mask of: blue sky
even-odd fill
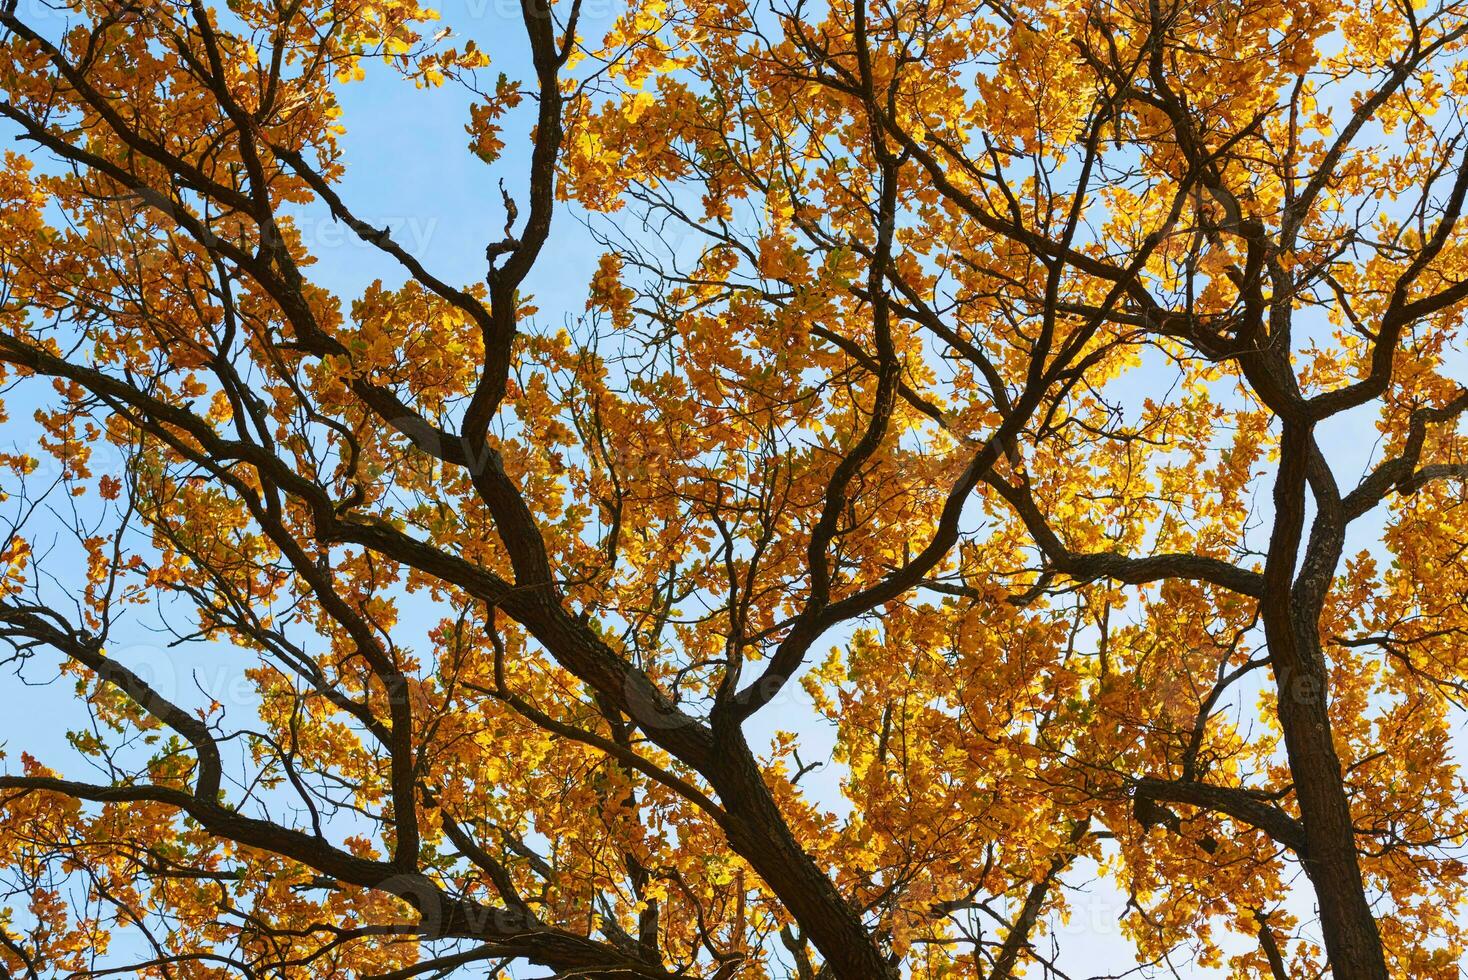
[[[471,94],[451,85],[440,89],[417,89],[380,63],[367,64],[367,79],[342,88],[345,174],[339,193],[357,215],[375,226],[390,225],[397,240],[443,280],[461,285],[482,280],[486,270],[484,246],[499,236],[504,220],[498,181],[523,205],[528,169],[529,102],[507,120],[504,154],[488,166],[466,149]],[[143,619],[127,624],[111,652],[184,699],[202,703],[206,695],[237,706],[249,701],[240,673],[252,658],[223,649],[169,650]],[[537,305],[536,328],[553,330],[583,314],[588,281],[601,250],[573,205],[563,205],[555,216],[551,236],[525,286]],[[0,716],[0,736],[11,768],[22,748],[66,772],[69,760],[82,765],[64,740],[65,729],[81,725],[69,682],[23,690],[9,676],[0,682],[9,710]],[[307,208],[298,216],[303,235],[317,260],[307,274],[348,303],[376,278],[394,286],[405,277],[394,261],[358,240],[319,209]],[[1132,965],[1131,947],[1120,938],[1117,922],[1125,899],[1099,881],[1087,896],[1072,895],[1075,918],[1061,929],[1064,964],[1078,976],[1123,972]],[[472,37],[493,59],[486,78],[502,71],[514,78],[530,78],[518,6],[499,0],[467,0],[444,11],[461,41]],[[810,711],[798,686],[791,685],[791,696],[770,706],[751,726],[756,746],[776,728],[799,730],[809,748],[801,754],[808,761],[828,754],[832,733]],[[1327,447],[1344,483],[1368,463],[1373,433],[1368,420],[1338,422]],[[23,446],[34,435],[25,401],[10,398],[11,421],[0,428],[0,444]],[[594,40],[621,8],[612,0],[587,0],[582,34]],[[830,767],[804,782],[833,810],[845,808],[836,791],[838,773]],[[403,618],[419,628],[436,622],[442,611],[412,599]],[[63,579],[76,570],[72,559],[59,557],[50,570]],[[1177,962],[1182,976],[1206,976],[1204,972]],[[37,668],[30,679],[44,681],[49,672]],[[166,619],[185,612],[158,610]],[[80,767],[68,774],[86,777]]]

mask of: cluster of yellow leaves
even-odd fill
[[[1257,830],[1201,807],[1138,818],[1136,781],[1161,776],[1249,786],[1293,808],[1254,604],[1181,578],[1139,587],[1038,574],[1035,531],[992,484],[968,507],[948,495],[1032,381],[1040,335],[1085,366],[1046,389],[1033,419],[1001,439],[993,475],[1029,494],[1065,549],[1087,554],[1185,554],[1248,564],[1278,431],[1238,374],[1137,316],[1086,333],[1091,312],[1114,300],[1105,270],[1156,244],[1140,265],[1145,287],[1200,318],[1224,317],[1244,303],[1235,279],[1249,248],[1217,230],[1232,220],[1273,226],[1297,175],[1323,165],[1350,81],[1390,65],[1409,27],[1394,5],[1301,0],[1177,6],[1167,27],[1167,76],[1222,146],[1215,185],[1240,207],[1235,219],[1182,188],[1192,168],[1166,111],[1144,100],[1101,113],[1117,82],[1094,59],[1141,65],[1152,42],[1151,4],[1027,1],[1000,17],[989,7],[927,3],[864,10],[868,49],[861,56],[851,4],[771,24],[739,3],[649,0],[630,6],[567,84],[558,197],[595,213],[649,205],[698,247],[648,282],[652,248],[602,256],[571,330],[539,331],[526,296],[490,447],[535,520],[567,604],[593,632],[696,713],[734,670],[758,670],[810,596],[810,548],[834,474],[871,424],[878,352],[889,346],[901,389],[885,434],[844,492],[828,576],[835,601],[880,585],[954,519],[962,542],[913,589],[882,605],[800,678],[812,712],[833,731],[839,800],[806,790],[801,737],[781,732],[761,761],[790,831],[917,975],[963,980],[983,974],[947,908],[1028,891],[1089,861],[1130,901],[1123,927],[1145,959],[1184,945],[1240,978],[1264,973],[1262,952],[1235,953],[1225,933],[1253,936],[1262,911],[1282,938],[1298,924],[1275,904],[1298,866]],[[702,809],[588,742],[623,739],[652,766],[697,780],[616,718],[530,638],[437,577],[328,540],[325,518],[390,527],[507,580],[516,572],[470,472],[440,463],[362,401],[368,387],[452,432],[481,379],[485,337],[464,312],[421,283],[375,283],[349,302],[306,284],[306,310],[284,310],[248,275],[220,282],[210,250],[177,227],[191,220],[283,277],[310,267],[309,245],[287,217],[265,230],[241,213],[149,209],[125,181],[46,174],[10,154],[0,175],[0,249],[9,297],[0,331],[55,355],[75,339],[94,368],[145,382],[151,398],[204,420],[203,432],[111,414],[78,382],[58,381],[35,416],[38,446],[75,491],[136,511],[149,529],[146,557],[96,531],[83,537],[86,626],[99,629],[112,601],[194,600],[198,635],[248,649],[246,755],[263,793],[288,793],[302,773],[363,822],[347,846],[374,860],[393,851],[393,759],[354,711],[382,720],[406,703],[415,768],[433,791],[421,801],[425,874],[477,901],[504,897],[452,855],[442,815],[454,814],[503,860],[505,877],[549,925],[583,934],[633,933],[654,911],[664,957],[709,976],[719,955],[753,978],[779,969],[775,936],[791,917]],[[1340,570],[1321,626],[1331,665],[1331,718],[1362,831],[1393,843],[1363,860],[1368,883],[1390,906],[1382,937],[1404,976],[1449,977],[1462,948],[1464,785],[1451,758],[1454,699],[1467,679],[1462,487],[1448,482],[1391,500],[1384,535]],[[268,926],[401,922],[412,911],[390,897],[347,887],[316,891],[300,863],[220,842],[150,804],[81,807],[35,793],[4,804],[0,864],[33,869],[55,856],[98,872],[125,906],[168,917],[179,956],[240,941],[248,954],[308,962],[323,940],[303,933],[278,949],[218,914],[221,901]],[[227,88],[268,140],[340,177],[337,90],[379,56],[428,89],[488,65],[479,47],[435,49],[420,31],[434,16],[414,2],[308,3],[284,26],[274,3],[231,4]],[[1355,258],[1354,208],[1403,195],[1444,163],[1430,123],[1468,95],[1468,75],[1457,66],[1420,75],[1383,105],[1380,123],[1401,145],[1352,151],[1298,232],[1297,266],[1326,265],[1344,301],[1301,296],[1329,325],[1296,340],[1298,385],[1311,393],[1351,384],[1371,371],[1370,323],[1423,233],[1376,211],[1365,230],[1394,246]],[[314,191],[272,152],[253,162],[229,115],[166,38],[198,39],[177,4],[142,3],[155,32],[72,31],[62,47],[96,64],[96,83],[195,178],[237,190],[258,162],[272,206],[311,201]],[[1404,339],[1377,422],[1385,455],[1403,450],[1414,412],[1452,402],[1457,311]],[[14,39],[0,51],[0,83],[18,107],[58,106],[99,159],[139,178],[156,178],[65,84],[53,89],[39,45]],[[118,689],[72,668],[101,729],[72,743],[97,759],[135,732],[152,739],[142,771],[157,785],[184,788],[195,775],[188,751]],[[261,442],[334,502],[330,515],[273,496],[237,457],[204,474],[184,459],[208,435]],[[49,967],[71,969],[108,931],[42,890],[31,905]],[[469,115],[472,152],[496,162],[523,92],[504,75]],[[1037,230],[1077,224],[1074,270],[1052,283],[1050,265],[993,227],[1013,215]],[[414,942],[356,943],[342,968],[373,975],[413,962]],[[0,550],[0,600],[33,585],[30,546],[16,534]],[[195,871],[229,871],[228,884],[142,875],[140,841]],[[1455,237],[1419,283],[1425,293],[1468,276],[1468,244]],[[893,180],[892,254],[875,273],[876,196]],[[1461,464],[1463,438],[1449,425],[1427,438],[1424,460]],[[217,384],[226,323],[250,400]],[[1080,202],[1066,186],[1088,151],[1106,159]],[[259,80],[265,39],[291,69],[276,92]],[[853,92],[893,86],[889,119],[874,121]],[[552,734],[506,701],[508,695],[594,740]],[[1302,974],[1322,960],[1309,940],[1281,939]],[[1058,886],[1037,894],[1045,916],[1064,917],[1072,902]],[[308,356],[307,313],[336,346]],[[127,453],[126,470],[98,471],[97,447]],[[390,693],[371,654],[404,678]],[[888,294],[888,320],[874,316],[873,288]],[[35,459],[0,459],[25,476]],[[1240,677],[1223,704],[1214,686]]]

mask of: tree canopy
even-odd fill
[[[17,977],[522,977],[1004,980],[1059,975],[1095,887],[1124,896],[1119,927],[1142,969],[1235,977],[1458,978],[1464,946],[1468,794],[1454,741],[1468,677],[1468,390],[1461,336],[1468,299],[1468,4],[1446,0],[627,0],[591,32],[579,0],[518,0],[479,44],[415,0],[6,0],[0,7],[0,126],[18,141],[0,165],[0,380],[6,400],[0,579],[7,712],[23,717],[0,774],[0,973]],[[341,94],[370,70],[432,98],[469,92],[464,153],[482,161],[483,277],[446,281],[353,190]],[[312,208],[395,263],[396,276],[343,296],[313,276]],[[532,272],[555,266],[552,223],[605,252],[590,281],[532,295]],[[200,697],[183,665],[204,657],[238,672],[235,698]],[[27,683],[57,687],[71,714],[28,718]],[[141,623],[168,631],[144,657],[117,647]],[[65,752],[25,733],[67,729]]]

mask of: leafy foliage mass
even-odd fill
[[[66,6],[0,4],[0,115],[21,144],[0,166],[0,374],[11,409],[0,549],[0,634],[19,683],[49,681],[75,704],[70,755],[11,741],[0,778],[0,855],[10,906],[0,920],[0,971],[14,976],[297,977],[531,976],[1004,980],[1043,972],[1085,935],[1093,890],[1110,890],[1138,963],[1246,977],[1452,978],[1465,951],[1465,787],[1451,739],[1468,670],[1463,354],[1468,10],[1457,0],[804,0],[632,0],[591,35],[578,0],[524,0],[494,27],[512,73],[412,0],[70,0]],[[468,152],[484,161],[485,274],[470,284],[443,281],[352,191],[339,95],[370,69],[434,98],[469,91]],[[401,270],[353,298],[313,280],[306,213],[325,214]],[[547,281],[557,234],[599,235],[605,252],[586,293],[546,315],[527,283]],[[187,666],[206,661],[238,672],[229,703],[198,695]],[[118,646],[147,622],[171,631],[145,656]]]

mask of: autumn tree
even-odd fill
[[[1464,945],[1466,789],[1452,742],[1468,677],[1468,456],[1462,322],[1468,301],[1468,8],[1456,0],[778,0],[634,0],[590,32],[578,0],[527,0],[480,45],[412,0],[6,0],[0,7],[0,117],[18,142],[0,170],[0,375],[7,401],[0,609],[11,717],[0,785],[0,972],[10,976],[331,977],[507,976],[1002,980],[1045,973],[1086,930],[1058,928],[1099,886],[1115,891],[1137,962],[1234,977],[1457,978]],[[483,278],[447,282],[353,191],[339,95],[370,70],[435,96],[472,92],[466,151],[483,160]],[[399,276],[347,297],[316,281],[301,215],[313,208],[397,264]],[[557,233],[597,237],[605,254],[586,288],[530,295]],[[224,704],[188,682],[199,657],[237,671],[239,696]],[[26,718],[28,683],[70,698],[70,716]],[[169,632],[143,657],[118,647],[141,624]],[[68,751],[26,742],[43,727],[70,730]]]

